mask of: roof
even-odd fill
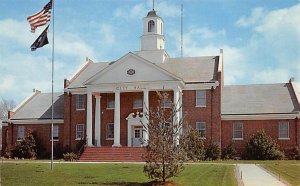
[[[51,119],[51,109],[51,93],[38,93],[33,97],[25,104],[16,111],[14,115],[9,119],[13,120],[34,119]],[[54,93],[54,119],[63,119],[64,117],[64,98],[63,93],[59,92],[60,93]]]
[[[82,83],[84,82],[90,78],[98,72],[102,70],[110,64],[112,63],[106,62],[100,62],[98,63],[89,63],[87,67],[71,82],[67,88],[71,88],[69,89],[76,88],[84,87],[86,86]]]
[[[157,16],[156,13],[156,11],[154,10],[152,10],[148,12],[147,17],[153,17]]]
[[[185,83],[198,82],[207,82],[216,81],[218,68],[219,58],[219,56],[204,56],[202,57],[195,57],[175,58],[171,58],[165,63],[158,63],[157,65],[169,72],[181,78],[182,78]]]
[[[244,115],[259,114],[273,114],[296,113],[300,111],[300,107],[298,103],[290,83],[282,83],[280,84],[269,84],[247,85],[236,85],[224,86],[222,97],[222,115],[239,115],[246,114]]]
[[[196,57],[174,58],[170,58],[164,63],[152,63],[160,68],[175,76],[180,78],[186,83],[193,83],[206,82],[217,81],[216,77],[217,77],[218,66],[219,60],[219,56],[206,56],[202,57]],[[96,74],[101,71],[108,66],[115,62],[102,62],[96,63],[90,62],[92,63],[87,64],[86,68],[84,69],[72,80],[67,88],[69,89],[78,88],[85,88],[84,82],[85,82]]]

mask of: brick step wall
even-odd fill
[[[142,158],[146,151],[146,149],[141,147],[87,147],[81,156],[79,161],[84,162],[144,162],[143,158]]]

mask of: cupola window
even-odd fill
[[[155,22],[152,20],[151,19],[148,23],[148,32],[154,32],[155,30]]]

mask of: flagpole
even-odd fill
[[[55,20],[54,17],[55,17],[54,12],[54,0],[52,0],[52,22],[53,20],[52,29],[53,36],[52,41],[52,74],[51,72],[52,77],[51,88],[52,89],[51,94],[52,98],[51,99],[52,103],[51,101],[52,107],[51,105],[52,110],[51,117],[51,170],[53,170],[53,148],[54,150],[53,145],[54,141],[53,140],[53,124],[54,110],[53,103],[54,97],[53,93],[54,95],[54,24],[55,26],[54,21]]]

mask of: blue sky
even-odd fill
[[[287,82],[290,77],[295,77],[296,81],[300,81],[300,4],[298,0],[183,0],[184,6],[184,56],[218,55],[220,48],[224,48],[225,84],[245,84],[278,83]],[[55,0],[55,91],[63,91],[63,78],[69,78],[84,61],[87,56],[95,62],[116,60],[130,51],[136,51],[140,49],[140,37],[142,33],[142,19],[152,7],[152,0]],[[14,100],[18,103],[31,94],[33,88],[46,92],[51,92],[51,44],[45,46],[34,52],[30,52],[30,46],[44,28],[38,28],[36,33],[32,33],[25,17],[38,12],[49,0],[0,0],[0,97]],[[165,25],[166,51],[173,57],[180,57],[180,0],[156,0],[156,9],[159,15],[164,19]],[[52,44],[52,30],[48,35],[49,40]]]

